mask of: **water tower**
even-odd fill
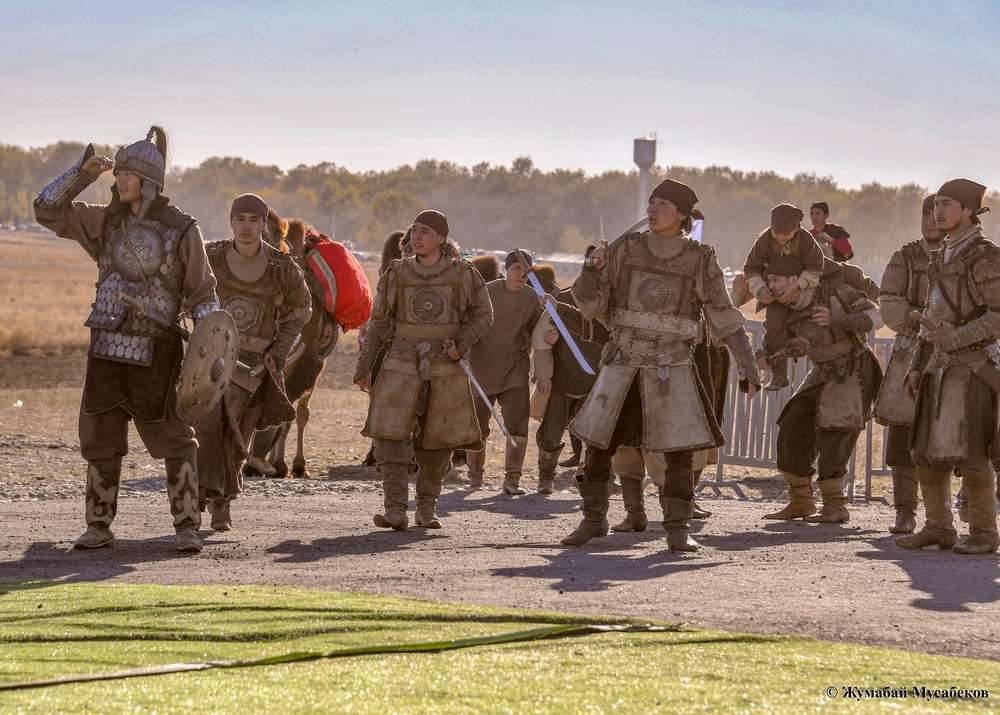
[[[634,163],[639,167],[639,184],[638,207],[637,216],[645,215],[650,189],[650,170],[656,161],[656,137],[654,133],[647,137],[634,139],[633,157]]]

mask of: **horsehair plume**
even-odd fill
[[[148,141],[152,141],[155,145],[166,163],[167,159],[168,139],[165,130],[160,126],[156,125],[152,125],[146,137]]]

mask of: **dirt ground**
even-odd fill
[[[358,466],[368,446],[358,433],[364,417],[365,396],[347,386],[354,356],[335,354],[313,403],[313,419],[306,443],[313,479],[249,480],[246,493],[234,505],[235,530],[220,535],[207,531],[204,553],[187,559],[173,553],[162,469],[133,437],[133,452],[126,458],[115,549],[90,554],[71,551],[72,539],[83,529],[83,462],[77,451],[76,420],[85,359],[81,351],[50,356],[10,355],[0,362],[0,579],[40,579],[126,582],[287,584],[405,595],[462,602],[654,617],[742,631],[798,634],[984,658],[1000,658],[1000,560],[995,557],[962,557],[933,550],[915,553],[898,549],[886,531],[892,512],[882,504],[856,505],[845,527],[761,521],[782,493],[781,482],[735,471],[751,499],[705,498],[702,503],[716,514],[696,527],[704,549],[696,555],[670,556],[658,521],[643,534],[613,535],[579,548],[562,548],[557,541],[576,525],[578,502],[568,469],[560,475],[557,494],[547,498],[532,494],[518,498],[499,495],[500,443],[491,442],[487,490],[472,493],[463,488],[464,468],[447,484],[441,501],[444,530],[387,532],[374,528],[370,518],[382,505],[376,471]],[[535,486],[534,453],[528,456],[525,486]],[[654,519],[660,512],[650,488],[646,508]],[[622,516],[621,499],[614,498],[611,519]]]

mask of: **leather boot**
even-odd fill
[[[819,513],[806,517],[805,521],[812,523],[848,523],[850,516],[847,507],[847,497],[845,493],[844,477],[832,478],[834,479],[819,480],[817,484],[820,490],[822,498],[822,506]]]
[[[807,517],[816,512],[816,506],[813,496],[811,477],[804,477],[785,472],[781,472],[788,486],[789,503],[779,511],[764,515],[764,519],[789,520]]]
[[[694,498],[692,498],[692,519],[703,520],[711,516],[712,512],[706,510],[700,507]],[[692,486],[696,489],[702,474],[703,469],[699,469],[692,472]]]
[[[450,456],[448,461],[439,468],[435,467],[421,466],[418,474],[416,488],[416,503],[414,519],[416,526],[431,529],[441,529],[442,525],[436,514],[436,507],[442,488],[443,480],[446,472],[450,470]]]
[[[667,533],[668,549],[673,552],[695,552],[701,547],[689,534],[689,526],[688,521],[691,517],[692,509],[692,502],[678,498],[666,497],[662,488],[660,494],[660,500],[663,511],[663,526]]]
[[[559,457],[563,448],[552,451],[546,451],[539,448],[538,463],[538,483],[537,492],[540,494],[552,494],[554,491],[554,483]]]
[[[466,455],[467,466],[469,482],[469,489],[474,490],[478,490],[483,488],[484,480],[484,472],[486,456],[485,448],[481,450],[467,450]]]
[[[614,532],[644,532],[648,525],[648,521],[644,506],[643,481],[629,478],[622,476],[621,481],[622,496],[626,514],[625,519],[611,527]]]
[[[232,529],[232,523],[230,507],[231,497],[220,497],[211,499],[210,508],[212,516],[211,523],[211,528],[216,531],[228,531]]]
[[[374,524],[381,528],[390,528],[396,530],[404,530],[408,527],[407,506],[409,492],[408,481],[408,465],[396,463],[385,463],[380,465],[383,475],[384,513],[374,515]]]
[[[591,481],[581,481],[577,485],[583,501],[582,507],[583,519],[576,529],[561,541],[562,545],[578,546],[586,543],[592,538],[607,536],[609,528],[607,519],[608,503],[608,494],[606,482]]]
[[[514,443],[507,442],[505,453],[505,477],[502,490],[509,495],[525,495],[525,490],[519,484],[523,468],[523,464],[526,452],[528,437],[517,436],[512,438]]]
[[[112,545],[115,537],[110,527],[116,513],[122,461],[120,457],[93,461],[88,462],[86,491],[85,514],[87,529],[74,543],[75,549],[94,549]]]
[[[198,553],[203,549],[202,540],[198,533],[201,523],[201,513],[198,507],[198,481],[196,465],[196,453],[193,449],[188,456],[167,458],[165,462],[167,481],[167,492],[175,530],[175,547],[179,552]]]
[[[771,370],[771,375],[769,380],[764,389],[770,391],[777,391],[783,389],[789,385],[788,372],[788,358],[780,357],[782,358],[772,358],[769,362]]]
[[[997,527],[997,504],[995,492],[995,475],[991,472],[970,472],[966,469],[963,478],[963,487],[967,499],[970,534],[964,537],[954,546],[953,551],[959,554],[987,554],[996,552],[1000,543]]]
[[[570,436],[570,440],[572,453],[568,459],[559,462],[558,466],[566,468],[578,467],[582,461],[583,444],[581,440],[571,433]]]
[[[889,533],[902,534],[909,534],[914,532],[916,527],[916,515],[918,487],[914,472],[912,467],[894,467],[892,476],[893,482],[893,504],[895,511],[895,524],[889,528]]]
[[[916,468],[915,472],[919,483],[919,490],[923,497],[926,518],[924,527],[916,533],[896,538],[895,543],[902,548],[915,549],[936,545],[943,550],[951,550],[955,544],[957,535],[952,523],[951,488],[951,474],[947,472],[936,472],[922,468]]]

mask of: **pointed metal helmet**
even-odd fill
[[[138,141],[126,147],[121,147],[116,154],[114,169],[115,173],[122,171],[130,172],[155,185],[158,189],[162,190],[164,185],[166,164],[165,158],[156,144],[157,136],[162,130],[155,126],[150,129],[145,140]]]

